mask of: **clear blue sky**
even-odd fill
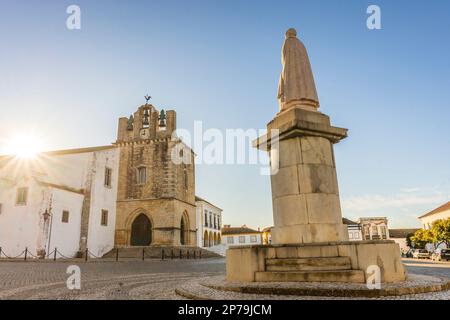
[[[278,77],[281,69],[280,52],[285,30],[293,26],[308,49],[323,113],[329,114],[335,126],[349,127],[349,138],[335,147],[343,215],[350,218],[362,216],[388,216],[393,227],[412,227],[418,225],[417,215],[450,200],[450,2],[445,0],[425,1],[251,1],[236,0],[146,1],[38,1],[0,0],[0,138],[0,154],[7,136],[32,129],[41,136],[47,149],[55,149],[109,144],[116,139],[117,118],[128,115],[144,102],[143,95],[150,93],[154,106],[177,110],[179,127],[191,129],[195,120],[202,120],[205,128],[263,128],[277,111],[276,93]],[[201,166],[197,166],[197,194],[224,208],[224,222],[235,225],[266,226],[272,224],[271,196],[269,177],[260,176],[258,166]],[[82,29],[77,31],[66,30],[66,7],[71,4],[80,5],[82,13]],[[368,4],[379,4],[382,14],[382,30],[369,31],[366,26]]]

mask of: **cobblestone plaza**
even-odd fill
[[[104,261],[80,262],[76,261],[60,262],[0,262],[0,299],[58,299],[119,300],[184,299],[174,292],[181,285],[189,281],[225,275],[225,262],[223,258],[186,261],[175,260],[121,261],[123,262]],[[404,261],[410,274],[418,274],[442,277],[450,277],[450,263],[433,263],[427,260],[421,261],[406,259]],[[217,298],[224,299],[299,299],[303,300],[320,299],[331,299],[327,297],[261,296],[229,293],[225,296],[217,297],[211,296],[211,299]],[[81,270],[81,290],[69,290],[65,284],[69,276],[66,272],[69,265],[78,265]],[[450,299],[450,291],[435,293],[396,297],[390,299]]]

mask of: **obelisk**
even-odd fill
[[[273,129],[279,129],[279,146],[269,142],[269,150],[273,166],[278,166],[278,171],[271,176],[274,225],[272,236],[272,243],[279,244],[312,243],[348,240],[348,232],[342,220],[333,145],[347,136],[347,130],[331,126],[329,117],[319,112],[319,102],[312,71],[306,48],[298,38],[295,29],[289,29],[286,34],[282,50],[282,70],[279,81],[278,96],[280,110],[276,116],[267,126],[268,132]]]

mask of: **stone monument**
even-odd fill
[[[269,152],[273,173],[271,179],[274,225],[271,245],[267,246],[260,245],[232,247],[227,251],[227,281],[288,281],[365,282],[369,275],[368,270],[380,269],[381,282],[396,282],[405,280],[406,273],[400,257],[399,247],[393,240],[348,242],[348,232],[342,220],[333,145],[347,137],[347,129],[332,126],[329,117],[319,111],[319,103],[312,71],[306,48],[298,38],[295,29],[288,29],[282,49],[282,63],[283,67],[279,82],[278,94],[279,112],[267,125],[268,133],[277,129],[278,137],[274,138],[270,135],[262,136],[255,142],[255,146]]]

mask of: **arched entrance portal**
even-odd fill
[[[151,222],[148,217],[144,214],[140,214],[132,223],[131,231],[131,235],[130,246],[147,246],[151,244],[152,240],[152,226]]]

